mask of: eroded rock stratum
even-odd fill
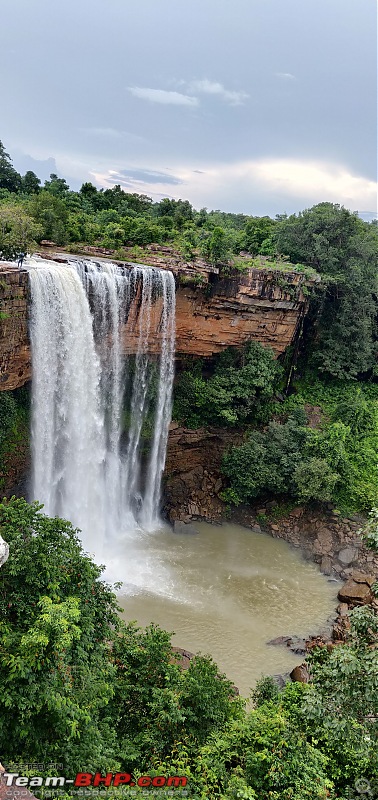
[[[229,278],[220,278],[215,270],[199,276],[179,269],[174,270],[177,284],[176,301],[176,352],[178,358],[189,355],[201,357],[209,357],[230,346],[240,346],[251,339],[272,347],[276,355],[282,353],[293,340],[307,308],[307,300],[305,286],[308,282],[301,273],[295,271],[283,273],[255,268]],[[0,390],[12,390],[21,386],[31,379],[31,357],[29,335],[29,310],[30,302],[28,274],[26,270],[19,270],[11,265],[3,264],[0,271]],[[138,315],[140,306],[137,295],[125,324],[123,339],[125,352],[135,352],[138,345]],[[158,348],[161,306],[158,300],[155,305],[150,332],[151,351]]]

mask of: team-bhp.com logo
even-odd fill
[[[67,786],[82,787],[113,787],[124,786],[148,788],[160,788],[164,787],[171,788],[185,787],[188,779],[184,776],[142,776],[133,781],[131,774],[124,772],[108,773],[104,776],[98,772],[94,773],[84,772],[78,773],[74,779],[68,779],[63,776],[48,777],[44,778],[38,776],[34,777],[20,776],[19,773],[10,773],[5,772],[3,776],[6,781],[6,786],[12,786],[28,788],[42,787],[63,787]]]

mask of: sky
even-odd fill
[[[344,205],[353,211],[374,212],[377,207],[377,0],[137,0],[1,0],[0,99],[0,137],[19,171],[33,170],[44,180],[55,170],[76,189],[87,179],[104,188],[119,183],[127,191],[149,194],[155,201],[165,196],[190,200],[194,206],[257,215],[297,212],[325,200]]]

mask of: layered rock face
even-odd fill
[[[0,390],[13,390],[26,383],[31,377],[31,367],[30,348],[28,334],[28,276],[26,271],[10,267],[0,269]]]
[[[216,270],[204,272],[198,275],[191,270],[174,269],[177,284],[176,303],[176,357],[187,356],[209,357],[230,346],[240,346],[251,339],[272,347],[276,355],[282,353],[292,341],[308,306],[302,287],[306,282],[303,275],[295,272],[282,273],[255,268],[227,279],[220,279]],[[28,315],[29,295],[27,271],[4,265],[0,271],[0,390],[12,390],[26,383],[31,377],[31,357],[28,330]],[[138,321],[139,305],[137,295],[124,328],[122,339],[125,353],[137,352],[139,331]],[[150,350],[154,351],[159,343],[161,311],[161,303],[157,300],[152,314],[150,334]]]
[[[271,346],[277,356],[281,353],[292,343],[300,319],[307,309],[307,303],[302,290],[304,281],[300,273],[287,273],[280,287],[277,272],[255,269],[250,269],[246,273],[226,279],[221,279],[213,275],[211,281],[202,289],[179,287],[176,300],[177,307],[176,320],[177,353],[205,357],[211,356],[230,346],[239,346],[250,340],[259,341],[262,345]]]
[[[179,426],[175,421],[170,425],[164,480],[165,513],[171,521],[179,520],[186,522],[198,518],[219,521],[226,507],[220,496],[222,489],[221,466],[223,454],[233,445],[239,444],[242,439],[242,433],[219,428],[203,428],[192,430]]]

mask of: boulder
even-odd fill
[[[260,525],[256,523],[252,524],[251,525],[251,531],[254,533],[262,533],[262,531]]]
[[[293,509],[292,509],[289,515],[291,517],[298,518],[302,516],[303,512],[303,508],[301,507],[297,507]]]
[[[368,586],[372,586],[375,583],[376,579],[374,576],[363,573],[361,571],[355,570],[352,573],[352,579],[357,583],[364,583],[368,585]]]
[[[317,533],[317,537],[314,543],[314,551],[322,555],[326,555],[333,550],[333,538],[332,533],[329,529],[325,528],[320,528]]]
[[[338,553],[338,560],[344,565],[348,565],[352,563],[356,558],[357,552],[354,548],[348,547],[343,549]]]
[[[181,669],[188,669],[190,665],[190,661],[195,657],[195,654],[182,648],[173,645],[172,649],[174,653],[174,663],[178,664]]]
[[[322,573],[327,576],[330,576],[332,573],[332,561],[330,557],[326,555],[322,557],[321,562],[320,568]]]
[[[304,663],[298,666],[297,666],[291,671],[290,676],[291,680],[295,682],[309,683],[310,678],[308,670],[306,663]]]
[[[350,604],[363,605],[371,603],[373,599],[373,595],[371,591],[370,586],[366,583],[357,582],[350,578],[341,588],[338,593],[338,597],[341,602]]]
[[[283,635],[275,638],[267,642],[268,645],[278,646],[283,645],[287,645],[288,647],[290,642],[291,644],[292,638],[292,637],[287,635]]]

